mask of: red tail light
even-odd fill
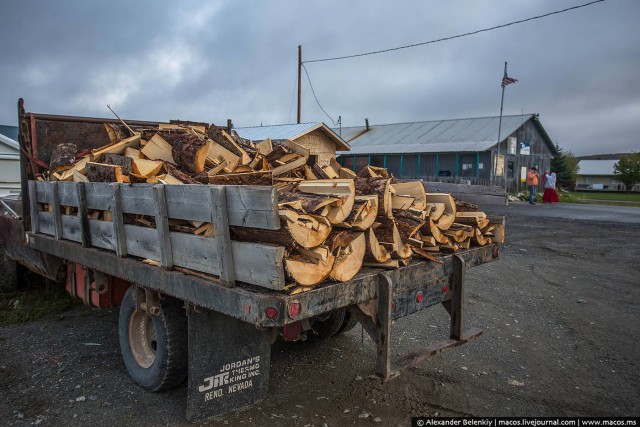
[[[270,319],[274,319],[276,318],[278,314],[278,310],[274,307],[268,307],[265,311],[265,313],[266,317]]]
[[[442,293],[447,293],[449,289],[447,285],[444,285],[442,288]]]
[[[422,292],[418,292],[416,296],[416,300],[418,303],[422,302],[424,297]]]
[[[288,314],[290,318],[294,318],[300,315],[301,311],[301,305],[299,302],[295,301],[296,302],[291,302],[288,307]]]

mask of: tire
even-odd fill
[[[15,292],[17,289],[18,280],[17,267],[18,264],[13,260],[2,250],[0,250],[0,292]]]
[[[161,312],[155,316],[148,316],[145,311],[136,310],[136,286],[132,284],[127,291],[121,305],[119,315],[119,339],[123,361],[131,378],[138,384],[146,390],[156,392],[174,387],[184,381],[187,375],[188,352],[187,339],[187,318],[180,300],[167,297],[161,301]]]
[[[354,314],[350,312],[345,310],[346,311],[344,321],[336,335],[340,334],[345,333],[351,330],[356,326],[357,326],[359,322]]]
[[[339,333],[344,324],[346,315],[346,309],[342,308],[331,312],[325,320],[315,320],[312,324],[313,333],[309,334],[310,338],[319,340],[328,339]]]

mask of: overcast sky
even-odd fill
[[[230,117],[236,126],[294,123],[296,119],[297,44],[303,45],[303,60],[307,60],[379,50],[459,34],[581,4],[588,0],[540,0],[322,1],[102,1],[62,1],[2,0],[0,34],[0,124],[17,124],[16,99],[24,97],[29,112],[109,117],[108,103],[124,118],[151,120],[183,119],[224,124]],[[504,114],[539,113],[542,123],[555,143],[580,155],[640,150],[640,0],[609,0],[592,6],[538,20],[456,40],[349,60],[306,64],[317,96],[333,120],[342,115],[343,126],[363,125],[365,116],[374,124],[499,115],[503,62],[509,62],[509,75],[520,80],[506,89]],[[318,107],[305,80],[303,86],[302,120],[331,122]]]

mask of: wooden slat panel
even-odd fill
[[[167,207],[165,193],[165,186],[161,184],[153,186],[155,213],[156,229],[157,233],[161,258],[160,260],[163,268],[170,269],[173,267],[173,259],[167,213]]]
[[[107,183],[87,182],[89,183],[84,183],[88,209],[105,210],[111,210],[111,207],[113,199],[111,185]]]
[[[227,197],[228,225],[273,229],[278,229],[280,226],[277,205],[277,196],[274,188],[266,186],[225,186]],[[165,189],[168,207],[168,214],[170,218],[210,222],[211,218],[212,207],[208,196],[211,186],[197,185],[167,185]]]
[[[31,226],[31,231],[34,233],[38,232],[39,227],[38,214],[37,189],[35,181],[28,181],[29,195],[30,212]]]
[[[38,219],[38,223],[39,223],[37,232],[51,236],[54,236],[55,230],[53,214],[49,212],[38,211],[37,214]]]
[[[121,192],[122,208],[123,212],[144,215],[154,215],[156,214],[154,202],[153,187],[147,184],[137,184],[130,186],[121,186]]]
[[[58,182],[52,182],[50,186],[51,190],[52,198],[52,207],[54,218],[54,235],[57,241],[62,238],[62,225],[60,208],[60,204],[58,190]]]
[[[149,258],[160,262],[160,244],[156,228],[143,227],[131,225],[125,225],[127,252],[132,255],[144,258]]]
[[[82,231],[80,218],[76,216],[63,215],[61,216],[62,226],[62,238],[73,241],[78,242],[82,242]]]
[[[41,181],[34,181],[35,183],[37,198],[36,196],[36,201],[40,203],[52,203],[52,193],[50,189],[50,183]]]
[[[89,226],[92,246],[113,251],[115,251],[115,241],[113,229],[113,223],[107,221],[89,220]]]
[[[111,211],[116,248],[115,247],[116,253],[119,257],[123,257],[127,255],[127,244],[122,211],[122,205],[121,192],[122,186],[118,183],[110,184],[112,191],[112,207]]]
[[[69,182],[60,181],[58,184],[58,190],[60,205],[66,206],[78,207],[77,192],[77,182]]]
[[[224,286],[231,287],[235,285],[234,265],[227,214],[226,189],[224,186],[217,186],[212,188],[209,195],[213,209],[212,222],[214,225],[215,237],[214,241],[218,255],[217,259],[220,273],[220,283]]]
[[[85,188],[82,182],[76,182],[76,193],[78,205],[78,212],[77,214],[80,222],[81,230],[81,240],[83,247],[90,247],[91,245],[89,227],[88,223],[86,203]]]
[[[240,281],[272,289],[283,289],[285,284],[283,266],[284,249],[279,246],[231,241],[233,257],[236,261],[234,266],[235,278]],[[214,239],[182,233],[172,232],[171,237],[173,251],[174,265],[219,276],[219,269],[217,259],[217,252]]]

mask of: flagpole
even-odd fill
[[[501,124],[503,112],[504,95],[506,86],[505,82],[507,77],[507,62],[505,62],[503,79],[501,83],[502,89],[501,103],[499,121],[498,138],[497,147],[497,151],[496,160],[494,168],[494,175],[497,179],[497,174],[499,157],[500,153],[501,135]],[[505,180],[505,195],[506,193],[506,182],[505,169],[503,164],[503,177]],[[506,158],[506,151],[507,151],[505,146],[505,160]]]

